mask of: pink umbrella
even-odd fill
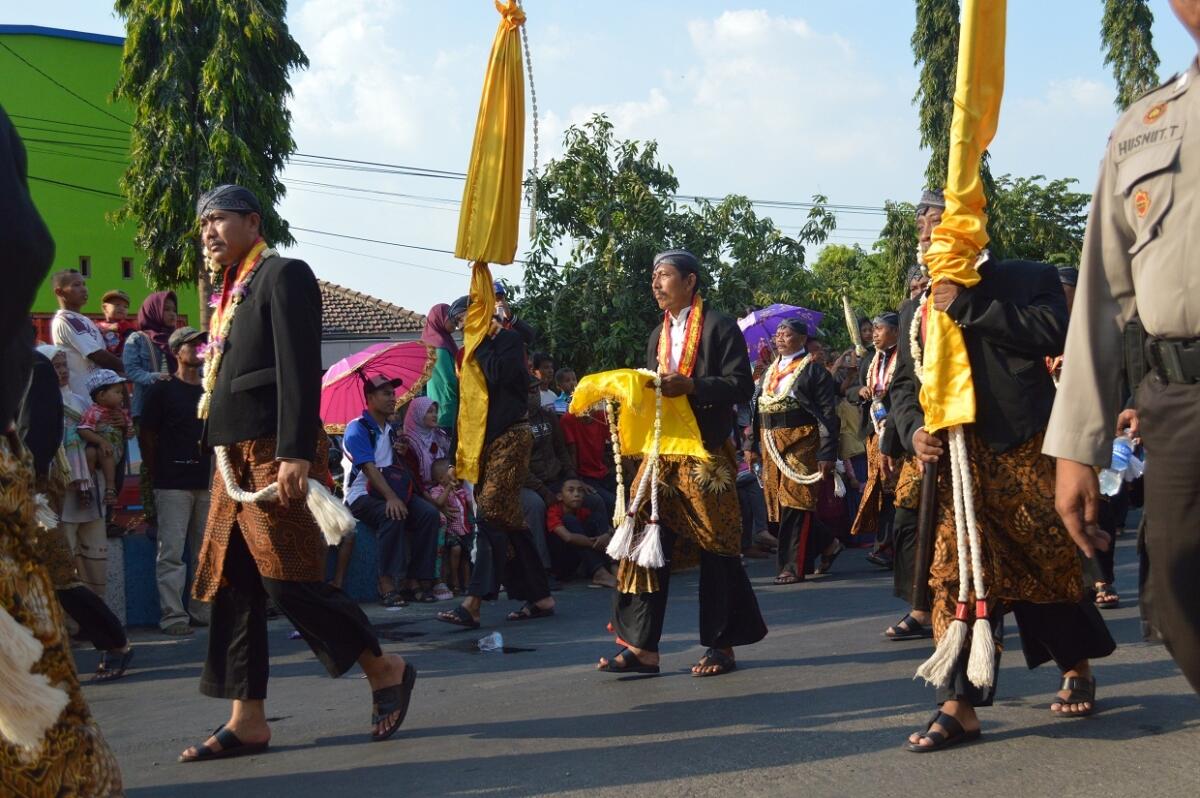
[[[363,386],[366,380],[379,375],[402,381],[397,399],[397,409],[407,403],[421,391],[432,374],[437,351],[420,340],[402,342],[386,342],[375,344],[336,363],[328,369],[322,380],[320,414],[327,432],[331,434],[342,434],[349,422],[360,416],[366,407]]]

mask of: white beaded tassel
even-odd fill
[[[38,526],[47,531],[51,531],[59,527],[60,519],[50,506],[49,501],[46,495],[42,493],[35,494],[35,520]]]
[[[307,506],[321,530],[328,545],[337,546],[343,538],[355,529],[356,521],[345,504],[332,495],[322,482],[309,478],[308,483]],[[214,448],[217,456],[217,464],[225,484],[227,493],[232,500],[240,504],[277,501],[279,494],[279,482],[273,482],[257,492],[244,491],[238,484],[230,463],[226,447],[218,446]]]
[[[613,529],[618,528],[624,520],[626,513],[626,488],[624,480],[623,455],[620,443],[615,403],[611,400],[605,399],[605,405],[606,417],[608,421],[615,467],[616,489],[615,507],[612,522]]]

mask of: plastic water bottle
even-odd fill
[[[1102,494],[1109,496],[1116,496],[1120,491],[1126,470],[1128,469],[1133,452],[1132,444],[1129,438],[1125,436],[1120,436],[1114,439],[1112,447],[1112,458],[1110,467],[1102,470],[1099,476],[1099,486]]]
[[[494,632],[478,640],[478,646],[481,652],[486,653],[502,653],[504,646],[503,638],[501,632]]]

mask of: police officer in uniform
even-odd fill
[[[1142,604],[1146,620],[1157,631],[1194,689],[1200,692],[1200,446],[1195,445],[1200,432],[1200,270],[1193,238],[1200,225],[1200,108],[1200,66],[1194,61],[1188,70],[1134,102],[1118,121],[1108,144],[1087,227],[1075,304],[1056,403],[1045,439],[1043,452],[1057,458],[1057,508],[1074,540],[1088,556],[1108,545],[1107,536],[1098,530],[1099,491],[1095,468],[1110,465],[1114,425],[1121,408],[1124,326],[1138,315],[1148,336],[1146,352],[1151,369],[1136,391],[1135,412],[1122,414],[1119,426],[1142,438],[1147,454],[1145,481],[1145,547],[1147,582]],[[1177,16],[1200,45],[1200,0],[1170,0]]]

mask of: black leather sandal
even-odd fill
[[[1069,695],[1065,698],[1056,695],[1052,701],[1051,710],[1052,714],[1061,718],[1072,718],[1085,717],[1094,713],[1096,706],[1095,700],[1096,684],[1095,677],[1064,676],[1060,690],[1068,691]],[[1090,703],[1092,708],[1080,711],[1068,711],[1064,709],[1068,705]],[[1055,704],[1059,705],[1061,709],[1054,709]]]
[[[701,671],[692,670],[692,676],[699,678],[723,675],[736,670],[737,664],[733,658],[714,648],[708,648],[696,667],[705,668],[716,666],[716,670],[711,671],[699,670]]]
[[[403,677],[399,684],[373,691],[372,696],[372,741],[379,742],[391,737],[403,723],[406,717],[417,675],[416,669],[410,663],[406,663]],[[382,720],[394,715],[393,719],[381,733],[375,729]]]
[[[907,751],[915,753],[927,753],[978,740],[981,736],[980,730],[966,732],[963,727],[953,716],[939,711],[934,713],[926,727],[925,731],[920,733],[922,738],[930,740],[933,744],[928,746],[917,743],[907,742],[905,746]],[[931,731],[935,724],[940,725],[946,732]]]
[[[222,725],[212,735],[221,746],[220,750],[214,750],[203,744],[193,746],[179,756],[178,761],[184,763],[239,757],[263,752],[267,750],[270,742],[252,743],[245,743],[240,740],[235,733],[227,729]]]
[[[660,674],[660,666],[656,664],[650,665],[642,663],[635,654],[628,648],[624,648],[609,658],[607,662],[598,666],[597,671],[621,674]],[[618,657],[623,657],[624,666],[618,662]]]

